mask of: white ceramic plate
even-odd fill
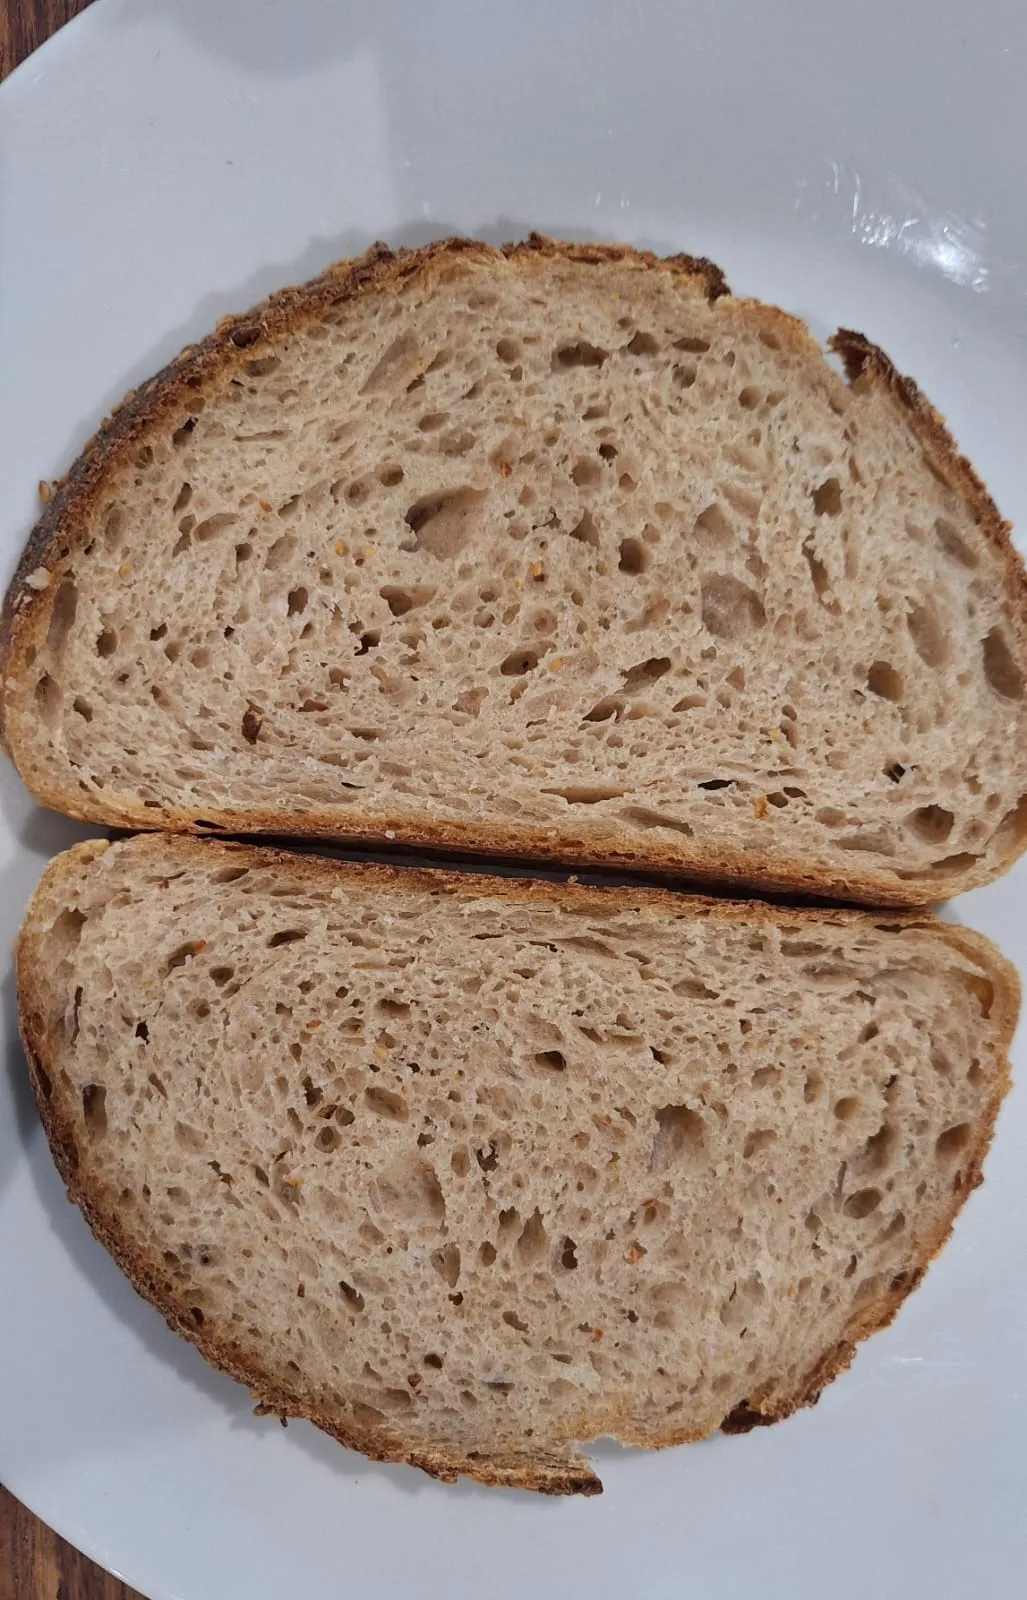
[[[927,387],[1009,516],[1027,526],[1027,101],[1027,14],[1018,0],[870,0],[844,9],[818,0],[522,1],[516,6],[477,0],[100,0],[0,89],[0,544],[5,578],[34,517],[37,481],[60,473],[110,404],[223,314],[380,237],[402,244],[461,229],[498,241],[532,229],[710,254],[737,288],[784,304],[825,334],[839,324],[864,328]],[[2,988],[6,1070],[0,1073],[0,1479],[70,1539],[158,1600],[259,1600],[332,1595],[733,1597],[799,1600],[1023,1595],[1027,1485],[1027,1163],[1027,1096],[1016,1090],[1005,1106],[983,1189],[969,1201],[950,1247],[890,1330],[872,1341],[816,1408],[773,1429],[652,1456],[597,1447],[606,1496],[574,1504],[470,1487],[442,1488],[413,1471],[369,1465],[306,1427],[254,1419],[246,1393],[209,1370],[130,1289],[64,1198],[28,1095],[8,974]],[[7,764],[0,766],[0,944],[6,949],[45,857],[85,831],[34,808]],[[955,908],[1025,966],[1024,869]]]

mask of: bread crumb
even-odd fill
[[[384,837],[389,840],[393,840],[397,837],[395,831],[391,829],[386,829],[384,832]]]
[[[38,484],[38,495],[41,502],[46,503],[51,499],[52,493],[51,485],[44,480],[40,480]]]

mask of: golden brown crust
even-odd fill
[[[307,285],[282,290],[245,314],[224,319],[207,339],[189,348],[121,404],[89,443],[66,477],[55,485],[11,581],[0,617],[0,740],[16,753],[22,775],[41,804],[105,826],[325,838],[353,844],[379,844],[386,833],[398,844],[417,849],[652,872],[712,884],[729,881],[744,889],[825,896],[869,905],[922,906],[991,880],[995,873],[987,864],[963,865],[947,876],[904,877],[882,869],[827,870],[807,859],[763,856],[757,851],[714,850],[693,841],[634,840],[612,828],[580,835],[495,824],[409,820],[380,813],[340,817],[337,812],[223,811],[207,825],[195,812],[174,805],[158,810],[109,793],[102,800],[61,789],[33,770],[30,757],[12,736],[16,710],[5,687],[24,650],[46,625],[63,566],[85,539],[89,516],[138,440],[154,426],[186,409],[198,390],[233,365],[252,357],[252,350],[347,300],[398,290],[416,276],[430,276],[460,258],[489,263],[502,257],[527,271],[540,258],[599,265],[617,261],[640,271],[662,270],[680,277],[713,303],[730,295],[721,271],[706,259],[680,255],[664,260],[626,246],[562,243],[536,235],[498,251],[469,239],[446,239],[415,250],[394,252],[379,243],[358,259],[341,262]],[[1027,660],[1027,578],[999,513],[969,463],[959,455],[943,421],[910,380],[900,376],[885,355],[860,335],[842,330],[832,342],[853,382],[881,381],[908,414],[931,460],[967,503],[1002,557],[1016,615],[1019,651]],[[773,308],[745,301],[790,344],[813,345],[803,323]],[[27,581],[41,567],[53,574],[42,592]],[[1013,841],[1004,866],[1011,865],[1019,850]]]
[[[1027,649],[1027,572],[1011,541],[1012,525],[1001,516],[984,483],[968,459],[960,453],[941,413],[931,404],[914,379],[900,373],[885,352],[859,332],[841,328],[829,340],[830,348],[841,358],[849,384],[875,383],[884,387],[905,412],[930,462],[973,513],[978,526],[1001,558],[1016,614],[1018,645]]]
[[[375,1460],[410,1464],[448,1483],[465,1474],[481,1483],[531,1489],[550,1494],[599,1494],[603,1485],[577,1453],[502,1461],[451,1455],[345,1428],[276,1379],[247,1364],[211,1328],[197,1328],[156,1263],[141,1257],[119,1230],[117,1211],[80,1171],[77,1148],[54,1088],[58,1065],[47,1057],[47,1041],[33,945],[34,925],[31,909],[16,944],[20,1028],[38,1109],[59,1173],[98,1240],[111,1254],[137,1291],[161,1312],[171,1328],[190,1341],[212,1365],[250,1387],[260,1409],[279,1416],[304,1417],[345,1445]],[[412,883],[475,900],[485,895],[587,909],[612,896],[656,914],[687,906],[690,913],[749,926],[768,922],[790,929],[808,926],[810,915],[837,928],[867,923],[869,913],[839,908],[811,912],[764,903],[681,896],[664,888],[597,888],[576,884],[339,861],[262,846],[153,835],[128,843],[127,848],[169,851],[187,862],[199,853],[224,854],[253,865],[282,864],[302,879],[323,881],[325,874],[381,890]],[[823,1356],[791,1396],[767,1399],[751,1396],[722,1419],[723,1430],[735,1433],[783,1419],[817,1400],[824,1387],[851,1364],[858,1343],[889,1324],[947,1240],[966,1195],[982,1181],[981,1167],[1009,1081],[1008,1052],[1019,1012],[1020,988],[1016,971],[982,935],[932,917],[884,911],[869,919],[879,929],[919,928],[932,933],[990,974],[993,990],[991,1008],[1000,1032],[998,1081],[953,1199],[951,1212],[911,1266],[893,1279],[883,1295],[860,1310],[839,1342]],[[53,892],[112,845],[89,840],[52,860],[41,883]],[[664,1435],[625,1440],[650,1449],[696,1441],[701,1433],[668,1430]]]

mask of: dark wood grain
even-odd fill
[[[0,1600],[142,1600],[136,1594],[77,1552],[25,1509],[0,1486]],[[0,80],[72,16],[85,9],[90,0],[0,0]],[[12,1374],[6,1374],[5,1381],[12,1382]]]
[[[0,0],[0,80],[46,39],[46,38],[88,5],[91,0]],[[78,1600],[70,1595],[66,1600]]]
[[[88,1560],[27,1512],[12,1496],[0,1487],[0,1600],[142,1600],[136,1594]]]

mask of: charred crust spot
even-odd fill
[[[739,1434],[746,1433],[757,1427],[770,1426],[776,1419],[752,1408],[746,1399],[736,1405],[721,1422],[721,1431],[726,1434]]]

